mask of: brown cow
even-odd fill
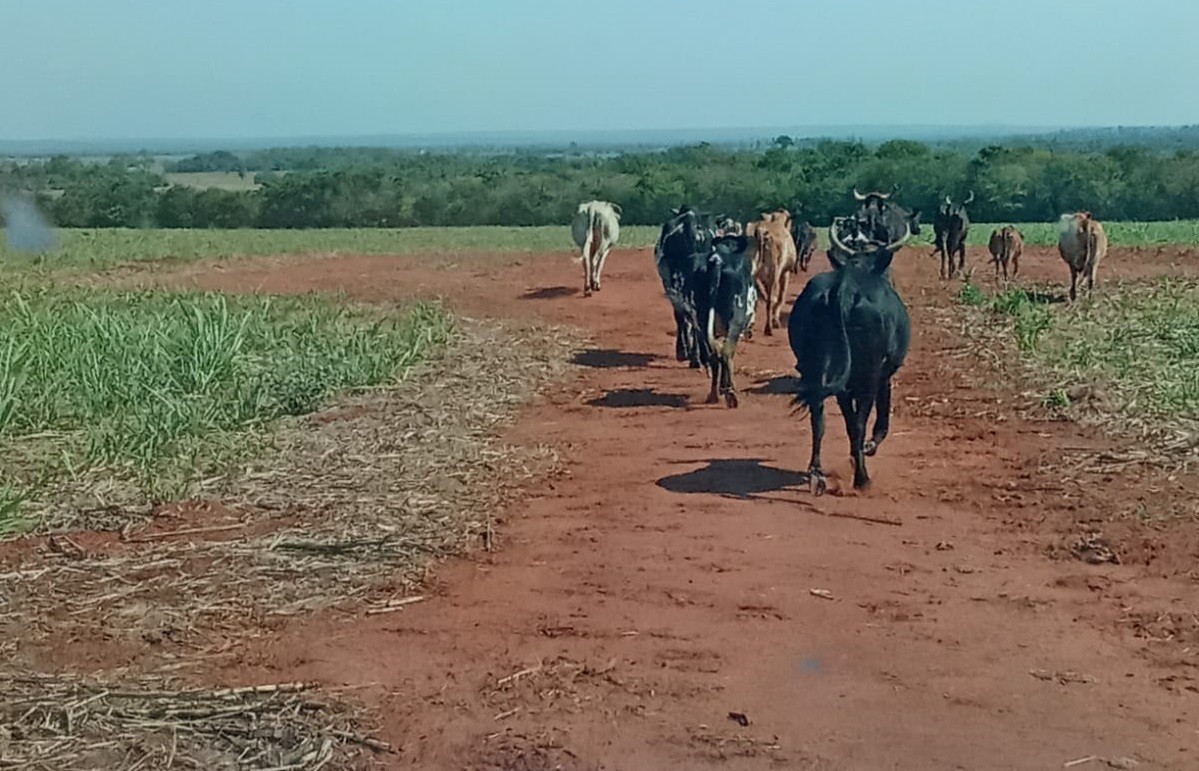
[[[990,236],[988,247],[995,266],[997,283],[1002,269],[1004,283],[1009,280],[1008,269],[1009,261],[1012,266],[1011,278],[1017,277],[1019,269],[1019,259],[1022,254],[1024,244],[1022,232],[1013,226],[1006,226],[993,230]]]
[[[774,328],[782,325],[781,315],[790,275],[797,272],[798,259],[794,240],[791,235],[792,217],[784,208],[770,213],[763,213],[760,219],[746,225],[746,235],[754,239],[757,246],[752,265],[755,280],[760,297],[766,301],[765,335],[772,336]]]
[[[1059,253],[1071,270],[1070,300],[1075,301],[1079,277],[1086,276],[1088,294],[1093,291],[1099,263],[1106,254],[1108,243],[1105,231],[1101,223],[1091,217],[1090,212],[1083,211],[1072,214],[1063,214],[1059,219]]]

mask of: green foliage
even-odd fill
[[[1199,418],[1199,281],[1168,278],[1149,283],[1106,283],[1093,296],[1074,304],[1052,308],[1038,292],[1017,288],[1009,289],[979,302],[971,290],[968,304],[979,305],[997,316],[1010,319],[1019,350],[1054,384],[1043,401],[1047,406],[1062,409],[1072,406],[1071,391],[1076,386],[1096,387],[1116,399],[1110,407],[1127,417],[1193,421]]]
[[[1053,315],[1043,300],[1020,288],[1010,288],[996,295],[991,301],[991,308],[994,312],[1012,317],[1018,347],[1025,352],[1032,351],[1037,345],[1039,339],[1050,327],[1053,322]]]
[[[962,285],[959,291],[959,301],[963,304],[976,307],[984,304],[987,300],[986,293],[976,284],[971,281],[967,280]]]
[[[293,230],[176,230],[84,229],[59,231],[57,250],[45,256],[10,250],[0,237],[0,270],[21,271],[37,265],[49,270],[100,269],[131,262],[230,257],[252,255],[353,253],[360,254],[439,254],[443,255],[517,253],[575,250],[568,228],[561,225],[553,227],[518,228],[498,227]],[[657,240],[658,228],[630,227],[621,229],[621,247],[634,248],[651,246]]]
[[[61,158],[0,167],[0,182],[42,191],[56,223],[67,226],[314,228],[564,224],[579,201],[599,197],[621,203],[624,225],[659,225],[669,208],[688,203],[743,219],[783,204],[819,226],[854,206],[850,189],[901,189],[897,200],[930,215],[946,194],[959,199],[974,190],[971,219],[982,222],[1053,222],[1061,212],[1085,208],[1104,221],[1199,219],[1199,152],[1164,153],[1133,146],[1108,147],[1102,151],[1052,148],[1041,142],[1024,146],[990,145],[972,151],[905,140],[886,141],[874,149],[860,141],[800,141],[781,135],[760,150],[736,151],[708,144],[610,155],[522,151],[505,154],[424,153],[376,148],[283,148],[236,155],[222,150],[169,164],[171,171],[201,174],[254,172],[261,189],[249,184],[208,197],[172,192],[142,158],[121,158],[102,166]]]
[[[1120,398],[1120,407],[1131,413],[1170,417],[1199,418],[1199,281],[1163,278],[1151,284],[1104,285],[1103,290],[1069,311],[1063,323],[1055,324],[1039,350],[1041,362],[1074,383],[1106,383]]]
[[[44,287],[10,292],[0,300],[0,480],[0,528],[47,479],[71,478],[95,469],[138,488],[153,500],[181,496],[197,477],[218,474],[261,447],[265,425],[275,418],[312,412],[330,395],[346,389],[386,382],[404,371],[446,340],[450,320],[438,306],[420,305],[401,317],[345,307],[319,298],[273,299],[253,296],[232,298],[217,294],[130,293]]]

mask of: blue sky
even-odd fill
[[[765,1],[741,4],[708,0],[479,0],[475,3],[435,0],[0,0],[0,139],[281,137],[489,130],[555,130],[901,124],[1137,125],[1199,123],[1198,3],[1187,0],[1009,0]]]

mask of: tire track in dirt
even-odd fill
[[[570,470],[505,514],[494,551],[452,561],[438,571],[427,601],[386,616],[352,617],[330,612],[297,618],[241,646],[237,659],[208,673],[222,683],[286,678],[349,687],[380,714],[383,737],[401,747],[396,768],[641,768],[998,769],[1054,768],[1083,757],[1136,758],[1140,768],[1195,768],[1198,749],[1195,645],[1155,659],[1130,620],[1139,612],[1195,612],[1195,586],[1181,574],[1139,565],[1092,565],[1045,558],[1044,548],[1120,510],[1138,495],[1138,479],[1111,478],[1070,484],[1041,469],[1069,447],[1104,447],[1104,439],[1069,424],[1029,421],[1010,414],[1012,394],[978,385],[946,310],[954,300],[921,250],[901,253],[894,272],[915,319],[914,351],[897,379],[894,432],[872,463],[873,491],[813,499],[797,484],[809,450],[806,420],[792,413],[785,387],[793,366],[785,336],[757,337],[738,354],[738,384],[748,394],[737,411],[702,404],[706,379],[672,360],[672,320],[647,252],[615,252],[601,294],[579,298],[578,265],[561,256],[468,260],[450,270],[416,259],[350,256],[303,260],[257,259],[144,276],[138,280],[237,291],[341,290],[358,299],[385,302],[440,295],[465,314],[543,317],[592,330],[595,347],[580,354],[573,384],[526,410],[508,440],[553,444],[571,460]],[[1115,249],[1101,278],[1147,272],[1195,272],[1190,257],[1133,253],[1149,267],[1121,261]],[[831,475],[844,482],[849,472],[843,425],[833,416],[826,441]],[[1034,249],[1024,258],[1027,275],[1058,278],[1065,271],[1050,250]],[[1194,535],[1171,545],[1186,555]]]

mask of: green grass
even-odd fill
[[[196,479],[223,473],[230,465],[261,450],[272,419],[314,411],[331,393],[389,381],[436,349],[447,337],[451,320],[437,305],[419,305],[399,316],[343,306],[324,298],[227,297],[217,294],[133,293],[44,287],[11,291],[0,297],[0,530],[14,528],[22,504],[53,486],[69,485],[91,473],[118,480],[153,501],[182,497]]]
[[[367,254],[431,253],[452,255],[465,253],[571,251],[575,249],[568,227],[465,227],[455,228],[280,230],[168,230],[150,229],[60,230],[57,249],[43,256],[14,252],[0,245],[0,264],[13,270],[40,264],[49,269],[101,269],[128,262],[222,258],[247,255],[301,254],[340,252]],[[651,246],[657,238],[657,228],[636,227],[621,229],[621,246],[638,247]]]
[[[39,264],[51,269],[101,269],[128,262],[222,258],[249,255],[302,254],[341,252],[369,254],[399,254],[426,253],[455,255],[468,253],[567,252],[575,250],[568,227],[460,227],[438,228],[293,230],[79,230],[58,230],[58,246],[51,254],[39,256],[11,251],[0,238],[0,266],[19,270]],[[1105,223],[1111,243],[1118,246],[1165,244],[1199,245],[1199,221],[1147,223]],[[659,228],[647,226],[622,227],[620,245],[627,248],[649,248],[656,240]],[[1054,223],[1020,224],[1029,244],[1050,245],[1057,243]],[[994,224],[976,223],[971,226],[969,244],[985,245]],[[926,223],[917,242],[932,243],[932,227]],[[827,248],[825,231],[820,231],[821,248]]]
[[[1069,393],[1078,386],[1097,386],[1114,399],[1112,406],[1126,417],[1164,421],[1199,419],[1199,281],[1165,277],[1154,282],[1106,283],[1094,296],[1074,304],[1049,305],[1041,294],[1023,289],[1010,289],[990,297],[971,284],[960,294],[964,303],[983,306],[992,313],[1009,319],[1019,349],[1050,385],[1045,401],[1052,406],[1069,406]],[[982,294],[982,302],[970,302]]]

